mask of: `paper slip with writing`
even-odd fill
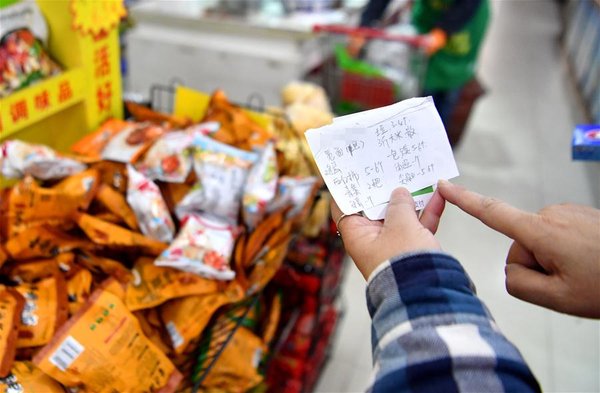
[[[426,189],[436,184],[439,179],[450,179],[459,175],[451,148],[442,121],[430,96],[410,99],[385,107],[336,118],[330,125],[306,131],[305,135],[323,179],[342,212],[348,214],[364,211],[369,219],[383,219],[392,190],[401,186],[410,190],[417,202],[417,209],[423,208],[432,195],[433,188]]]

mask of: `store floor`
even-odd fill
[[[573,125],[580,121],[557,43],[559,20],[558,11],[550,0],[493,1],[493,17],[480,65],[481,79],[489,89],[489,94],[479,102],[462,145],[455,152],[461,175],[455,181],[481,193],[501,198],[520,208],[535,211],[546,205],[567,201],[598,206],[600,165],[572,162],[570,158],[570,136]],[[458,258],[476,283],[479,295],[488,306],[505,335],[519,348],[546,392],[600,392],[600,323],[555,313],[514,299],[505,292],[503,264],[511,241],[451,206],[447,206],[438,237],[445,250]],[[371,370],[370,323],[364,297],[365,283],[355,267],[349,263],[343,294],[346,310],[330,359],[316,388],[316,392],[361,392],[368,385]]]

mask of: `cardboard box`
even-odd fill
[[[589,125],[577,125],[573,131],[572,148],[572,158],[575,160],[593,160],[600,161],[600,125],[596,124]]]

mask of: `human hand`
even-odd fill
[[[347,49],[348,52],[351,57],[356,58],[359,56],[360,52],[364,46],[366,42],[366,38],[363,36],[359,34],[354,34],[349,36],[349,40],[348,44]]]
[[[447,44],[447,37],[446,33],[442,30],[437,28],[432,30],[427,34],[423,36],[423,43],[424,49],[426,54],[430,56],[434,54]]]
[[[345,216],[342,220],[337,222],[343,214],[334,200],[331,207],[333,220],[339,224],[338,230],[342,237],[346,251],[354,261],[357,267],[366,279],[377,266],[390,258],[403,253],[426,250],[441,250],[440,245],[433,235],[436,231],[443,211],[445,202],[436,191],[431,200],[419,218],[416,212],[413,198],[405,188],[397,188],[391,195],[384,221],[372,221],[365,217],[358,215]]]
[[[537,214],[525,212],[497,199],[483,196],[445,181],[440,181],[438,189],[443,198],[484,223],[514,240],[509,250],[506,261],[506,288],[510,294],[525,301],[561,312],[588,318],[600,318],[600,210],[584,206],[569,204],[554,205],[543,208]]]

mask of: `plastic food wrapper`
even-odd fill
[[[9,140],[0,145],[0,166],[1,174],[9,178],[20,178],[26,175],[31,175],[37,179],[46,180],[59,179],[82,171],[86,169],[85,165],[79,162],[69,158],[59,156],[54,150],[46,146],[27,143],[17,140]]]
[[[132,273],[121,263],[115,260],[108,258],[99,256],[86,252],[80,252],[77,256],[77,263],[89,270],[94,274],[99,275],[104,279],[111,276],[121,283],[125,284],[129,282],[133,277]]]
[[[94,159],[100,159],[102,152],[112,137],[113,137],[126,128],[132,126],[133,123],[117,119],[109,119],[102,124],[98,129],[84,137],[71,146],[71,151],[78,154]]]
[[[153,182],[137,171],[132,166],[128,166],[128,182],[127,201],[132,208],[137,218],[141,231],[147,236],[153,239],[164,242],[169,242],[173,240],[175,230],[175,226],[167,206],[157,185]]]
[[[7,252],[4,249],[0,244],[0,267],[2,267],[4,263],[5,263],[8,258]]]
[[[9,373],[5,378],[0,378],[0,392],[5,393],[35,393],[39,392],[48,393],[66,393],[65,389],[57,382],[48,376],[39,369],[30,361],[16,361]]]
[[[141,234],[125,229],[121,227],[98,219],[90,215],[81,213],[77,213],[74,218],[79,226],[93,242],[97,244],[115,248],[137,248],[150,255],[158,255],[167,248],[167,244],[149,238]]]
[[[127,285],[126,292],[126,297],[125,301],[128,309],[132,311],[154,307],[174,298],[219,292],[223,286],[221,282],[204,278],[192,273],[186,272],[176,269],[165,267],[155,266],[152,259],[143,257],[137,260],[131,272],[135,278]]]
[[[158,313],[158,309],[154,308],[153,309],[139,310],[132,313],[137,319],[144,334],[151,342],[171,359],[173,351],[170,344],[168,336]],[[185,375],[185,373],[178,366],[176,362],[174,362],[175,367]],[[177,391],[181,391],[180,387]]]
[[[110,160],[125,163],[135,163],[150,147],[155,140],[167,132],[166,128],[150,123],[129,123],[129,125],[115,135],[110,139],[102,151],[101,158],[105,160]]]
[[[96,198],[101,205],[109,211],[121,219],[130,229],[137,230],[139,229],[136,215],[128,203],[125,197],[120,193],[107,184],[102,184],[99,188]]]
[[[86,304],[59,330],[50,343],[34,356],[33,362],[44,372],[68,387],[81,387],[85,391],[101,393],[144,391],[149,392],[175,392],[182,377],[168,358],[149,340],[145,337],[135,316],[129,312],[119,297],[101,287],[93,293]]]
[[[191,148],[195,132],[206,135],[219,129],[219,124],[215,122],[208,122],[191,127],[187,130],[170,132],[158,139],[146,153],[143,160],[138,164],[137,169],[152,180],[158,180],[167,182],[184,183],[192,167],[192,153]]]
[[[115,162],[109,161],[101,161],[92,165],[93,168],[99,171],[100,174],[101,182],[111,186],[116,190],[123,194],[126,192],[127,186],[127,180],[126,165],[122,163]]]
[[[78,208],[82,210],[87,210],[100,185],[100,172],[96,169],[86,169],[88,170],[69,176],[51,188],[56,192],[68,195],[72,198],[78,201]]]
[[[197,339],[208,324],[213,314],[222,306],[242,300],[243,296],[243,292],[237,283],[234,281],[230,283],[225,291],[210,294],[190,296],[169,301],[160,307],[160,314],[170,337],[172,346],[177,354],[183,353],[193,339]]]
[[[257,369],[267,349],[260,338],[244,327],[239,327],[235,332],[231,340],[224,349],[204,381],[203,385],[210,388],[216,388],[233,393],[241,393],[249,391],[264,380]]]
[[[198,215],[190,215],[186,219],[181,230],[167,250],[161,254],[155,262],[157,266],[171,267],[190,272],[209,278],[220,280],[232,280],[236,274],[230,268],[229,263],[237,234],[237,228],[233,227],[223,220],[211,217]]]
[[[6,250],[13,259],[17,260],[21,260],[37,258],[49,258],[54,257],[62,253],[71,251],[75,249],[86,249],[92,246],[90,242],[80,238],[74,237],[63,232],[57,228],[46,225],[30,228],[25,230],[9,240],[5,245]]]
[[[61,276],[57,275],[43,280],[36,283],[24,283],[14,288],[25,298],[25,303],[23,311],[21,315],[21,325],[19,329],[17,344],[17,348],[30,347],[35,347],[47,344],[51,339],[58,328],[66,321],[68,309],[67,300],[66,284]]]
[[[147,121],[159,124],[165,123],[175,128],[183,128],[189,125],[192,121],[188,117],[178,116],[164,113],[153,110],[146,106],[130,101],[126,101],[125,104],[127,111],[138,121]]]
[[[251,169],[246,182],[243,198],[243,219],[248,228],[253,229],[257,224],[265,215],[267,206],[274,199],[277,189],[277,184],[278,176],[276,155],[273,143],[268,143],[261,153],[260,157]]]
[[[194,159],[194,168],[199,179],[199,183],[187,194],[177,207],[176,211],[179,218],[183,219],[186,214],[193,212],[206,212],[226,219],[232,224],[237,224],[243,190],[250,167],[258,158],[257,154],[244,151],[224,144],[202,135],[196,135],[193,142],[197,149]]]
[[[15,356],[17,340],[22,313],[25,302],[24,298],[17,291],[12,288],[0,285],[0,378],[6,377],[12,367]]]
[[[8,195],[8,202],[5,217],[7,228],[7,237],[12,238],[28,228],[44,224],[59,225],[69,220],[70,216],[81,206],[89,204],[88,197],[95,183],[92,176],[89,181],[82,185],[80,190],[69,190],[64,186],[49,188],[40,187],[32,177],[28,176],[13,187]]]
[[[0,97],[5,97],[15,91],[33,84],[36,82],[60,73],[61,69],[58,64],[52,60],[44,48],[41,41],[35,37],[29,29],[22,28],[0,37],[0,60]],[[0,28],[0,33],[4,30]]]
[[[74,253],[63,253],[54,258],[27,261],[11,265],[10,268],[5,269],[6,275],[9,279],[18,283],[33,283],[41,279],[56,275],[62,272],[68,271],[73,267],[74,259]]]
[[[67,282],[67,288],[69,315],[74,315],[85,303],[91,292],[92,286],[92,274],[86,269],[80,268]]]
[[[289,205],[293,205],[292,209],[288,211],[287,217],[291,219],[308,213],[307,210],[311,203],[316,191],[316,187],[318,179],[315,177],[297,178],[293,177],[280,177],[278,184],[278,194],[273,203],[269,205],[268,210],[271,211],[279,209],[284,206]]]

